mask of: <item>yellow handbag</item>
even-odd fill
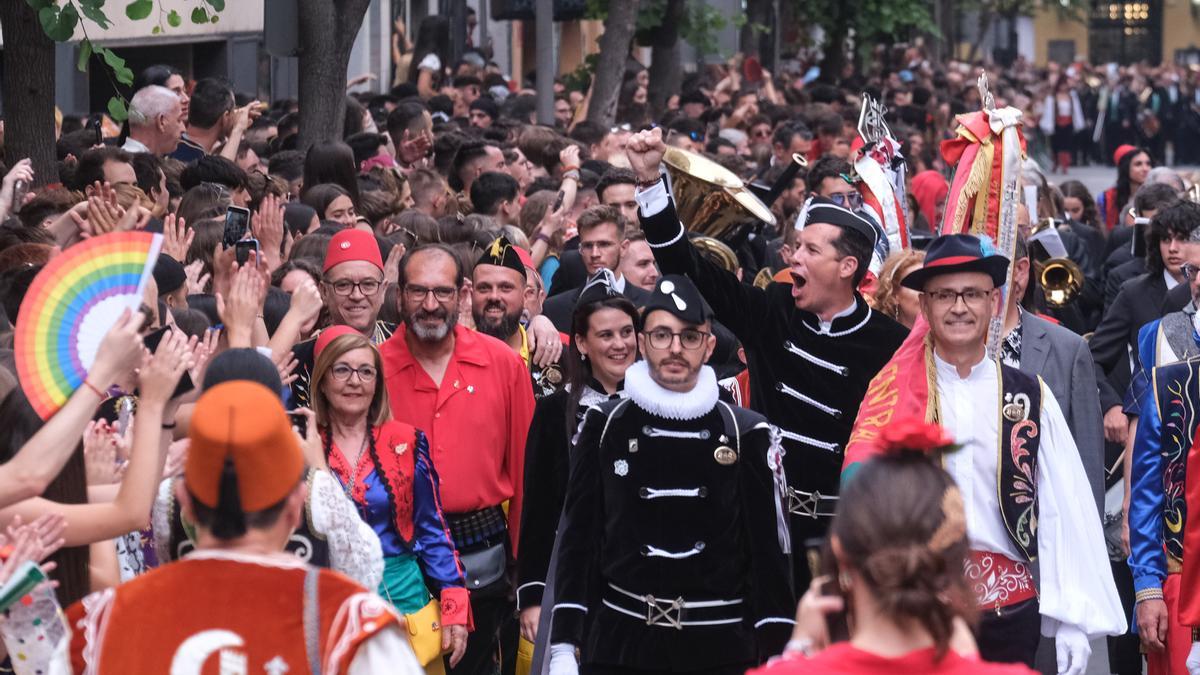
[[[440,604],[437,599],[433,599],[417,612],[405,615],[411,645],[418,660],[422,666],[427,666],[442,655],[442,628],[440,620]]]
[[[532,660],[534,652],[534,644],[523,637],[519,637],[518,647],[515,668],[516,675],[530,675],[532,667]]]

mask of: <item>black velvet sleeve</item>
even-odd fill
[[[768,312],[769,304],[766,291],[744,283],[735,276],[699,254],[687,236],[675,210],[673,199],[669,199],[667,206],[657,214],[647,217],[639,213],[641,224],[662,273],[686,275],[693,281],[713,310],[716,319],[726,326],[744,344],[753,343],[762,325],[757,325]]]
[[[517,604],[519,610],[541,605],[549,565],[568,481],[569,441],[565,412],[568,392],[560,391],[539,400],[536,405],[526,445],[524,483],[526,487],[519,546]]]
[[[1130,309],[1128,305],[1128,294],[1123,290],[1108,309],[1089,342],[1089,347],[1096,365],[1096,378],[1099,389],[1102,414],[1113,407],[1122,405],[1123,396],[1115,390],[1108,380],[1110,374],[1118,365],[1121,359],[1127,358],[1128,324],[1130,317]]]

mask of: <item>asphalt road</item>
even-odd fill
[[[1047,174],[1047,178],[1053,183],[1060,184],[1066,180],[1079,180],[1095,195],[1116,184],[1116,171],[1114,167],[1098,166],[1086,166],[1084,167],[1072,167],[1066,175],[1058,174]],[[1198,169],[1193,166],[1175,167],[1182,173],[1189,173]]]

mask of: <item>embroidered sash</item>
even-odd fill
[[[999,554],[986,551],[972,550],[964,564],[964,575],[975,597],[980,610],[988,610],[997,609],[1037,597],[1036,587],[1031,571],[1027,565]]]
[[[998,472],[997,480],[998,500],[1002,518],[1012,542],[1029,562],[1037,558],[1037,493],[1037,460],[1040,434],[1041,390],[1040,379],[1029,376],[1014,368],[1000,364],[1000,408]]]
[[[1186,494],[1186,468],[1188,455],[1200,421],[1196,408],[1200,401],[1200,359],[1192,359],[1154,368],[1152,377],[1155,402],[1161,425],[1160,451],[1164,457],[1163,488],[1164,492],[1163,511],[1163,538],[1167,555],[1178,561],[1183,559],[1183,534],[1187,511]]]

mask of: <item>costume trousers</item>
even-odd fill
[[[505,621],[511,619],[516,605],[512,597],[512,586],[506,575],[485,587],[471,590],[470,599],[475,628],[468,638],[466,650],[462,659],[456,667],[451,668],[447,659],[446,670],[449,675],[492,675],[498,671],[497,650],[501,628]],[[515,643],[511,648],[515,653]]]
[[[1161,652],[1152,652],[1147,654],[1147,671],[1149,675],[1188,675],[1185,663],[1191,647],[1191,630],[1179,624],[1178,608],[1179,607],[1181,574],[1175,573],[1167,576],[1163,586],[1164,600],[1167,606],[1168,616],[1168,630],[1166,642],[1166,650]]]
[[[627,668],[616,666],[593,664],[582,664],[581,669],[581,675],[714,675],[742,675],[750,668],[754,667],[754,663],[744,663],[740,664],[733,664],[707,669],[690,671],[654,670]]]
[[[1032,669],[1035,665],[1035,659],[1040,636],[1041,618],[1037,598],[1032,598],[1025,601],[997,609],[981,610],[978,636],[977,638],[980,657],[985,661],[1003,663],[1021,663]]]
[[[1110,671],[1116,675],[1141,675],[1143,671],[1143,663],[1138,636],[1132,630],[1123,635],[1107,637]],[[1131,626],[1135,620],[1133,613],[1135,605],[1134,587],[1132,574],[1125,559],[1111,562],[1114,579],[1121,602]]]

